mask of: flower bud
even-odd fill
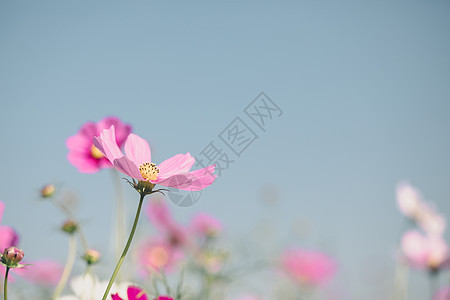
[[[54,185],[50,184],[46,185],[42,188],[40,193],[42,198],[49,198],[53,196],[56,190]]]
[[[1,259],[4,264],[9,267],[14,267],[23,259],[24,255],[24,251],[15,247],[10,247],[5,249],[2,255],[2,259]]]
[[[99,260],[101,255],[99,254],[101,253],[96,250],[92,249],[88,249],[85,253],[82,258],[86,261],[88,265],[91,265],[97,263]]]
[[[72,234],[77,231],[78,227],[78,225],[75,221],[71,220],[67,220],[62,226],[61,229],[65,232],[69,234]]]

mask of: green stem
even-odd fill
[[[63,290],[67,282],[72,270],[75,261],[76,255],[77,245],[77,241],[76,236],[72,234],[69,239],[69,245],[68,254],[65,266],[62,274],[53,294],[52,299],[57,299]]]
[[[142,207],[143,201],[145,194],[141,194],[139,203],[135,218],[131,232],[126,245],[119,260],[113,273],[110,279],[106,290],[103,296],[102,300],[106,300],[108,296],[110,290],[119,270],[124,260],[129,248],[135,232],[139,218],[140,212]]]
[[[7,281],[10,268],[11,267],[6,267],[5,277],[4,284],[4,300],[7,300]]]

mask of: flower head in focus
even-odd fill
[[[162,162],[158,166],[151,162],[151,153],[149,145],[144,139],[134,134],[130,134],[124,143],[125,156],[115,141],[116,132],[115,125],[111,127],[102,131],[99,137],[94,137],[93,143],[118,171],[133,178],[133,186],[142,194],[148,194],[152,192],[154,185],[158,184],[167,187],[171,187],[182,190],[191,191],[198,191],[203,189],[212,184],[217,176],[213,174],[216,165],[212,165],[195,171],[190,171],[195,162],[195,158],[188,153],[176,155]]]
[[[24,251],[16,247],[7,247],[3,252],[1,256],[1,262],[3,265],[12,268],[21,267],[24,265],[19,265],[19,262],[21,262],[24,256]]]
[[[449,260],[449,249],[443,238],[439,236],[425,236],[415,230],[410,230],[403,235],[401,242],[401,248],[403,253],[409,262],[414,267],[424,269],[434,272],[439,270],[448,264]]]
[[[116,128],[112,141],[116,142],[117,147],[121,147],[132,130],[131,126],[123,123],[117,117],[107,117],[98,122],[99,123],[88,122],[83,125],[76,135],[69,137],[66,141],[66,145],[69,150],[67,158],[71,164],[78,168],[79,171],[85,173],[94,173],[103,168],[111,168],[112,166],[110,162],[94,145],[92,139],[100,134],[103,130],[112,126]]]
[[[336,265],[335,261],[326,255],[320,252],[305,250],[298,248],[296,249],[288,250],[283,253],[281,260],[282,267],[287,274],[298,283],[304,285],[318,285],[327,282],[334,274],[336,270]]]

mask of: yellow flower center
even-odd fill
[[[104,157],[104,156],[100,150],[93,144],[92,143],[91,149],[91,153],[92,157],[96,159],[100,159]]]
[[[164,268],[167,264],[169,260],[169,255],[167,251],[162,247],[155,247],[149,251],[148,258],[150,262],[155,268],[159,269]]]
[[[139,166],[139,170],[143,178],[148,181],[152,181],[156,180],[159,172],[159,170],[154,163],[152,163],[146,162]]]

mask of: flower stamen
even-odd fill
[[[91,153],[92,157],[96,159],[100,159],[104,157],[103,153],[93,144],[92,143],[91,149]]]
[[[158,173],[160,172],[159,170],[154,163],[153,163],[146,162],[139,166],[139,170],[143,178],[148,181],[153,181],[157,179]]]

